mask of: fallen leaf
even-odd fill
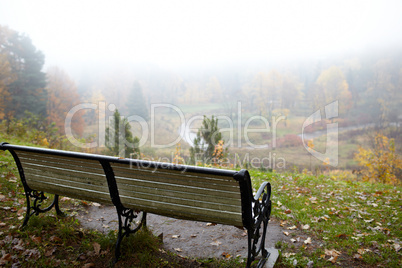
[[[107,255],[109,252],[109,250],[102,250],[100,253],[101,256]]]
[[[286,228],[289,230],[293,230],[298,228],[294,225],[293,226]]]
[[[59,237],[53,236],[52,235],[49,239],[50,242],[57,243],[61,243],[62,241]]]
[[[310,227],[307,223],[306,225],[302,225],[302,229],[306,230],[310,229]]]
[[[359,260],[363,259],[361,255],[359,254],[354,254],[353,257],[354,259],[358,259]]]
[[[92,201],[92,206],[99,207],[101,206],[99,203],[93,202]]]
[[[94,242],[93,245],[95,254],[98,255],[99,255],[101,248],[100,244],[96,242]]]
[[[227,259],[230,259],[232,257],[229,253],[225,252],[223,252],[222,255],[224,257]]]
[[[205,225],[210,226],[215,226],[217,224],[215,223],[208,223]]]
[[[289,240],[293,243],[296,243],[297,240],[292,238],[292,239]]]
[[[55,251],[56,251],[56,247],[53,248],[45,252],[45,256],[48,257],[52,256]]]
[[[3,255],[1,259],[1,260],[8,261],[6,262],[11,261],[12,255],[8,253],[4,255]]]
[[[284,211],[284,213],[289,214],[292,212],[290,211],[292,210],[288,209]]]
[[[311,238],[309,236],[304,242],[304,244],[311,244],[312,242]]]
[[[86,263],[86,264],[81,267],[84,268],[88,268],[95,267],[97,266],[93,263]]]
[[[16,251],[21,251],[21,252],[25,250],[25,248],[23,246],[19,245],[15,245],[12,249]]]
[[[213,242],[209,243],[212,245],[218,246],[222,244],[220,241],[215,241]]]
[[[286,258],[296,255],[296,253],[283,253],[282,256]]]
[[[364,254],[367,252],[371,252],[371,250],[370,249],[366,249],[362,248],[357,250],[359,254],[363,255]]]
[[[283,205],[282,204],[280,201],[277,201],[277,204],[279,207]]]
[[[181,236],[179,235],[172,235],[172,236],[173,239],[177,239]]]
[[[37,259],[41,257],[41,255],[39,251],[40,250],[34,249],[27,249],[22,255],[29,257],[27,258]]]
[[[283,233],[287,236],[289,235],[289,232],[284,231]]]
[[[194,238],[198,236],[196,234],[192,234],[191,237]]]
[[[308,199],[311,201],[309,202],[313,203],[317,203],[317,200],[316,202],[317,198],[316,197],[312,197]]]
[[[369,220],[364,220],[364,222],[369,223],[373,222],[374,220],[375,219],[371,219]]]
[[[393,245],[396,252],[398,252],[401,248],[400,244],[396,243]]]
[[[31,238],[33,242],[39,244],[37,243],[41,243],[42,239],[41,237],[33,236]]]
[[[334,249],[331,250],[325,249],[325,255],[330,256],[336,256],[336,257],[340,255],[341,253],[338,251]]]
[[[338,256],[333,257],[335,256],[333,256],[329,259],[327,260],[333,263],[336,263],[336,261],[338,257]]]
[[[182,249],[180,248],[174,248],[174,250],[178,252],[182,252]]]
[[[346,234],[339,234],[335,236],[342,239],[346,239],[348,235]]]
[[[6,226],[6,223],[0,222],[0,227],[2,227]]]

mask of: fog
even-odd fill
[[[20,0],[0,1],[0,24],[30,36],[35,46],[46,55],[46,66],[58,65],[76,77],[81,72],[101,66],[112,68],[123,64],[152,65],[167,69],[192,69],[243,64],[326,57],[332,55],[365,51],[372,49],[386,49],[402,45],[402,17],[400,13],[402,6],[402,1],[213,1],[26,1]]]

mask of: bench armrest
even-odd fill
[[[257,192],[254,197],[254,201],[256,201],[260,198],[262,193],[264,193],[265,188],[267,189],[267,193],[269,196],[268,200],[269,198],[270,200],[271,190],[271,186],[269,182],[264,182],[260,187],[258,191]]]

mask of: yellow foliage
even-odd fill
[[[175,154],[173,161],[173,163],[177,165],[181,164],[185,164],[184,158],[181,155],[181,147],[180,143],[176,145]]]
[[[382,134],[377,134],[375,137],[375,146],[374,150],[369,149],[365,149],[361,147],[358,149],[358,153],[355,154],[355,159],[363,169],[362,170],[363,179],[366,181],[376,181],[384,183],[393,184],[399,183],[396,174],[398,170],[402,169],[402,161],[399,157],[395,152],[395,144],[394,139],[390,139]]]
[[[312,140],[308,140],[307,144],[308,150],[310,150],[314,148],[314,144],[313,139]]]
[[[225,150],[224,146],[224,142],[223,140],[219,140],[217,145],[215,145],[215,147],[213,155],[213,161],[214,165],[224,165],[228,163],[228,160],[226,156],[227,154],[227,150]]]

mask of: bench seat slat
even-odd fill
[[[180,175],[173,176],[173,175],[160,172],[157,171],[152,173],[150,172],[144,172],[131,170],[130,172],[125,172],[124,170],[118,169],[112,166],[113,170],[115,174],[116,178],[126,178],[133,179],[133,183],[140,180],[158,183],[165,183],[167,184],[183,186],[183,185],[188,186],[226,191],[227,192],[239,192],[239,187],[238,182],[235,181],[231,184],[226,185],[220,184],[216,184],[213,180],[207,181],[206,177],[202,177],[188,176],[185,173]]]
[[[240,209],[238,213],[234,212],[223,211],[208,209],[198,208],[176,204],[166,203],[140,199],[121,195],[120,197],[125,206],[137,210],[142,210],[147,212],[165,216],[199,221],[226,224],[238,226],[242,226],[242,215]]]
[[[130,195],[135,195],[137,191],[139,194],[144,193],[161,196],[174,197],[180,196],[184,199],[191,199],[201,201],[209,201],[213,200],[217,203],[229,205],[236,205],[241,201],[240,195],[235,195],[234,193],[230,193],[230,195],[225,196],[225,193],[214,190],[196,189],[189,190],[188,187],[184,189],[180,187],[175,186],[173,187],[169,187],[165,185],[155,184],[148,184],[150,183],[139,185],[141,184],[125,184],[123,179],[123,181],[119,181],[120,189],[119,187],[119,192],[125,191],[129,191],[134,192]],[[211,193],[212,190],[215,193]]]
[[[199,188],[192,186],[183,185],[175,184],[163,183],[147,180],[124,178],[117,177],[116,180],[119,189],[129,186],[138,187],[150,187],[179,192],[183,192],[208,195],[230,198],[235,199],[241,198],[239,192],[234,192],[224,191],[227,189],[215,189],[203,188]]]
[[[119,195],[134,197],[150,201],[148,202],[154,201],[173,204],[184,205],[196,208],[202,208],[219,210],[224,211],[239,212],[239,207],[240,199],[236,205],[223,204],[216,201],[216,199],[207,196],[203,200],[199,200],[184,198],[179,194],[174,197],[165,195],[162,191],[159,191],[160,194],[147,193],[143,192],[135,191],[130,191],[123,189],[119,189]]]

